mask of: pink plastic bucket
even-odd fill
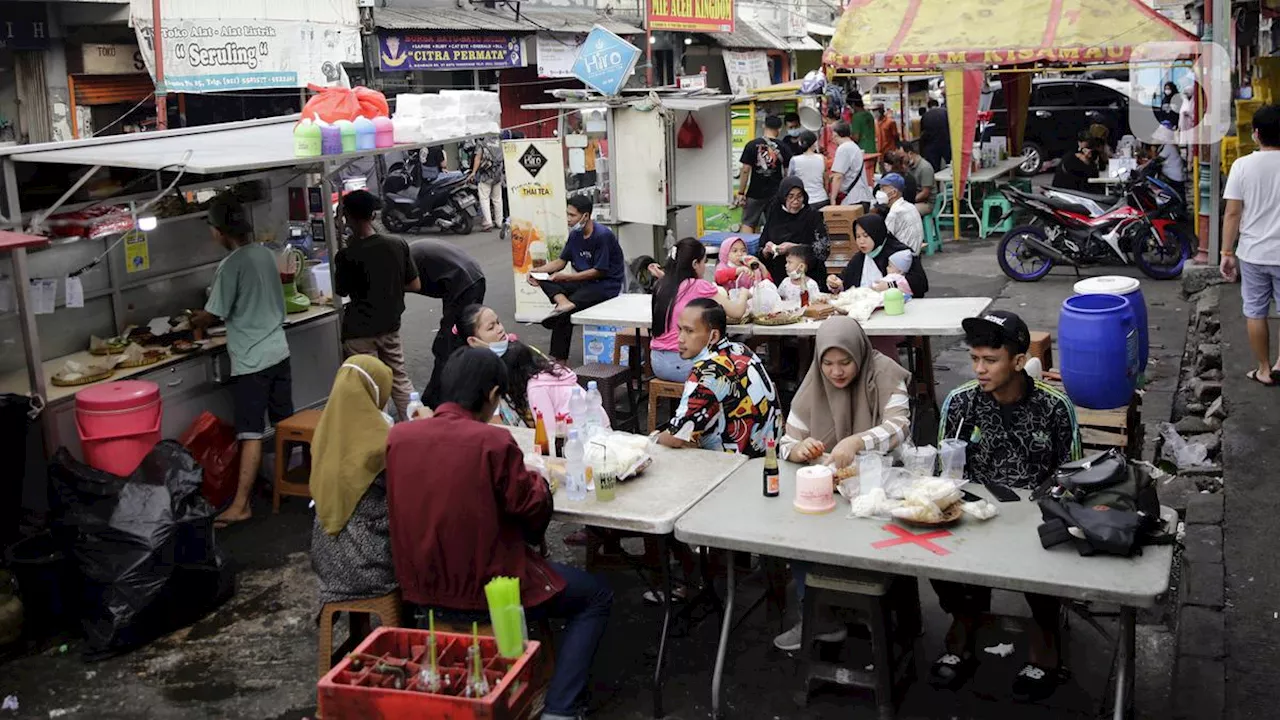
[[[157,384],[143,381],[121,381],[96,386],[80,391],[76,396],[76,420],[85,462],[94,467],[117,475],[126,476],[132,473],[161,438],[162,405]]]

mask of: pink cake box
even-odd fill
[[[810,514],[822,514],[834,510],[836,506],[834,495],[833,472],[829,466],[807,466],[797,470],[793,506],[799,512]]]

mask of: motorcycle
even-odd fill
[[[1154,176],[1155,167],[1149,166],[1132,174],[1106,209],[1099,204],[1100,197],[1055,189],[1042,194],[1024,192],[1012,186],[1002,186],[1001,191],[1013,205],[1013,212],[1021,211],[1032,216],[1031,222],[1013,228],[1004,235],[997,249],[999,263],[1005,275],[1017,281],[1030,282],[1042,279],[1056,263],[1071,265],[1079,275],[1079,267],[1107,263],[1134,264],[1153,279],[1170,279],[1179,276],[1186,260],[1190,258],[1194,234],[1186,220],[1185,204],[1171,188]]]
[[[407,162],[399,162],[390,166],[382,183],[382,222],[388,231],[394,233],[406,233],[416,229],[436,228],[460,235],[470,234],[479,211],[477,190],[464,173],[444,173],[430,181],[423,179],[420,162],[415,152]]]

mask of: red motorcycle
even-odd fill
[[[998,261],[1005,274],[1014,280],[1029,282],[1041,279],[1058,263],[1070,265],[1079,273],[1079,267],[1100,264],[1135,264],[1147,275],[1156,279],[1170,279],[1179,276],[1186,260],[1191,257],[1194,235],[1181,197],[1155,175],[1156,164],[1152,163],[1133,174],[1122,186],[1122,192],[1099,214],[1096,207],[1060,193],[1048,194],[1024,192],[1012,186],[1003,186],[1001,191],[1013,205],[1013,211],[1031,215],[1031,221],[1006,232],[998,247]]]

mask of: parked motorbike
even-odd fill
[[[1157,166],[1153,163],[1132,174],[1108,207],[1102,208],[1099,196],[1077,195],[1058,189],[1043,193],[1027,193],[1009,185],[1000,189],[1013,205],[1013,211],[1031,215],[1031,221],[1007,231],[998,246],[998,261],[1004,273],[1014,280],[1029,282],[1041,279],[1058,263],[1071,265],[1079,275],[1079,267],[1107,263],[1134,264],[1153,279],[1170,279],[1179,276],[1185,262],[1191,255],[1193,232],[1187,221],[1186,205],[1169,186],[1154,175]]]
[[[424,180],[418,158],[414,153],[408,160],[391,165],[382,184],[382,223],[390,233],[404,233],[423,229],[436,228],[462,235],[470,234],[479,211],[477,188],[461,173],[444,173],[432,181]]]

